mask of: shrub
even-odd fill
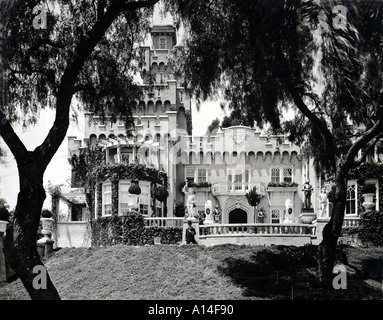
[[[212,184],[208,182],[198,182],[200,183],[192,182],[188,182],[188,187],[197,188],[208,188],[212,186]],[[182,182],[179,187],[181,192],[186,183],[184,182]]]
[[[365,213],[361,216],[360,223],[358,230],[359,237],[363,244],[371,244],[375,246],[383,246],[383,212],[371,211]]]
[[[164,186],[157,186],[155,189],[155,197],[158,201],[163,202],[165,202],[168,196],[169,196],[169,192],[167,190]]]
[[[293,182],[281,182],[279,183],[271,182],[266,186],[271,187],[297,187],[298,185],[297,183]]]
[[[182,232],[183,228],[181,227],[146,227],[142,235],[142,243],[145,244],[154,244],[154,237],[160,237],[161,239],[161,244],[176,244],[181,242],[182,240]]]
[[[43,210],[41,214],[42,218],[52,218],[53,215],[51,211],[46,209],[44,210]]]
[[[177,217],[184,217],[185,215],[185,207],[184,203],[177,203],[174,209],[174,215]]]
[[[262,198],[262,195],[258,194],[257,192],[257,188],[255,187],[253,187],[249,192],[245,194],[245,195],[250,206],[254,207],[258,205]]]
[[[118,244],[131,245],[137,245],[154,244],[154,237],[161,237],[161,243],[166,244],[176,244],[182,241],[182,227],[144,227],[144,217],[138,213],[133,212],[120,216],[114,215],[110,217],[103,217],[91,222],[92,234],[92,246],[109,246]]]

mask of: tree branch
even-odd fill
[[[353,169],[354,168],[357,167],[363,163],[367,157],[368,153],[374,148],[377,143],[383,136],[383,132],[378,135],[369,143],[367,147],[364,151],[363,155],[352,164]]]
[[[0,109],[0,134],[9,148],[18,163],[20,163],[27,158],[28,151],[20,139],[14,131],[11,125],[7,120],[5,115]]]
[[[359,138],[356,141],[351,147],[347,153],[345,159],[345,164],[348,165],[353,166],[354,160],[358,153],[360,149],[377,136],[378,136],[383,133],[383,112],[379,111],[379,118],[377,122]]]
[[[293,99],[295,104],[300,111],[312,124],[318,128],[323,135],[325,140],[326,149],[327,149],[331,164],[334,169],[336,168],[336,156],[337,152],[336,147],[334,143],[333,137],[330,131],[324,121],[319,118],[313,113],[310,110],[307,106],[303,101],[300,95],[294,86],[287,79],[286,83],[289,91]]]
[[[45,169],[65,138],[66,133],[69,126],[69,114],[72,97],[74,93],[76,80],[86,60],[90,55],[96,46],[103,37],[113,22],[117,18],[119,14],[125,11],[134,10],[141,8],[148,8],[153,6],[160,0],[135,1],[131,2],[127,1],[114,0],[99,20],[95,22],[91,30],[79,42],[63,74],[57,91],[56,114],[54,123],[43,143],[33,151],[41,160],[41,166]]]

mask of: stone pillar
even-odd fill
[[[188,225],[188,221],[191,221],[192,223],[192,227],[196,230],[195,239],[198,244],[199,242],[199,220],[197,219],[184,219],[183,222],[183,227],[182,240],[182,244],[186,244],[186,230],[189,226]]]
[[[6,273],[6,269],[4,251],[3,252],[4,245],[3,238],[7,223],[9,222],[5,221],[0,221],[0,283],[3,282],[5,282],[7,280]]]
[[[53,247],[54,241],[52,240],[47,240],[45,243],[44,252],[44,256],[46,257],[53,252]]]
[[[317,244],[321,243],[321,242],[323,238],[323,234],[322,236],[324,226],[329,222],[330,218],[327,217],[327,218],[318,217],[316,221],[316,240],[312,242],[314,243],[312,244]]]
[[[43,257],[45,253],[45,243],[39,242],[37,242],[37,250],[40,257]]]

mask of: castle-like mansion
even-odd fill
[[[309,180],[312,187],[310,208],[306,213],[313,217],[303,222],[310,222],[317,217],[328,215],[328,201],[323,198],[325,184],[313,171],[312,161],[302,157],[298,146],[291,144],[282,136],[267,136],[257,129],[240,125],[222,129],[200,137],[192,136],[192,112],[190,95],[181,85],[182,80],[174,75],[168,63],[168,54],[177,42],[175,29],[172,25],[158,26],[154,25],[151,30],[152,46],[142,47],[144,60],[140,65],[140,70],[144,95],[137,103],[134,113],[135,131],[128,135],[123,122],[113,122],[110,118],[102,119],[91,113],[85,113],[85,139],[81,141],[75,137],[68,137],[69,159],[75,172],[77,165],[89,150],[99,150],[102,154],[102,161],[97,164],[102,169],[88,191],[72,180],[74,188],[62,190],[62,197],[70,201],[58,201],[55,205],[59,213],[59,222],[84,221],[114,214],[123,215],[129,208],[131,199],[129,190],[132,179],[136,179],[141,189],[137,208],[145,217],[182,217],[185,213],[186,196],[183,191],[186,180],[195,193],[195,213],[218,209],[221,214],[216,223],[227,224],[249,224],[253,223],[278,224],[286,223],[287,204],[290,208],[288,219],[290,223],[302,223],[305,213],[302,209],[304,200],[303,185]],[[346,216],[358,216],[358,203],[356,192],[356,182],[350,182]],[[245,195],[254,187],[263,197],[257,207],[251,207]],[[167,188],[168,196],[164,201],[153,201],[153,193],[161,186]],[[264,218],[260,221],[259,211],[265,212]],[[71,229],[74,235],[77,230]]]

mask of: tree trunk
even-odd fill
[[[20,175],[20,190],[14,216],[6,232],[5,250],[5,254],[13,270],[20,279],[28,292],[32,300],[60,300],[59,294],[46,271],[46,289],[34,288],[33,283],[34,278],[42,271],[33,273],[34,266],[44,266],[39,256],[37,249],[37,232],[40,220],[40,216],[43,204],[46,197],[45,191],[42,184],[43,176],[41,172],[34,174],[35,171],[21,170],[19,165],[19,171],[26,173]]]
[[[344,218],[347,189],[347,175],[342,173],[336,178],[335,187],[335,195],[334,197],[332,214],[330,220],[323,230],[323,238],[318,248],[318,256],[320,280],[323,289],[327,290],[332,288],[332,283],[333,273],[332,273],[336,258],[336,249],[339,236],[341,232]]]

